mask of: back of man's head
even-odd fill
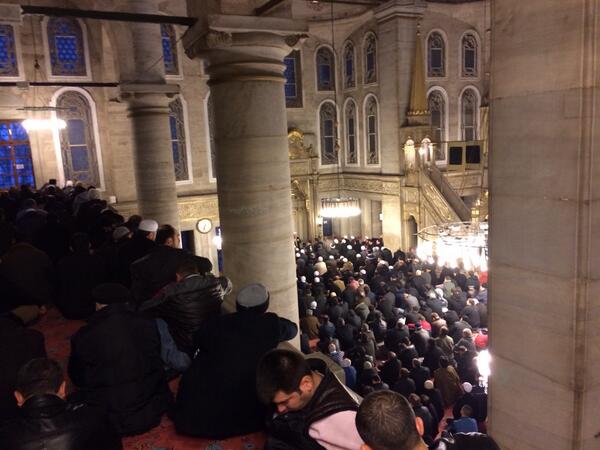
[[[88,235],[85,233],[78,232],[78,233],[73,234],[70,240],[70,246],[73,253],[78,254],[89,254],[90,250],[90,241]]]
[[[182,260],[177,267],[176,272],[178,279],[182,279],[190,275],[198,273],[198,268],[196,263],[192,257],[187,257],[182,259]]]
[[[177,234],[177,230],[172,226],[168,224],[164,224],[159,227],[157,231],[155,242],[159,245],[169,245],[169,243],[173,243]]]
[[[418,449],[422,442],[417,427],[414,413],[408,401],[401,395],[393,391],[385,390],[374,392],[366,396],[360,406],[356,418],[356,426],[360,436],[368,447],[372,450],[409,450]]]
[[[265,354],[260,361],[257,368],[257,393],[259,398],[263,403],[268,404],[272,402],[275,395],[278,391],[282,391],[286,393],[298,392],[301,381],[303,377],[311,374],[311,370],[307,362],[299,352],[281,349],[274,349]]]
[[[37,395],[54,394],[58,392],[64,380],[62,370],[58,363],[53,360],[45,358],[37,358],[31,360],[19,369],[17,374],[16,389],[24,399]]]

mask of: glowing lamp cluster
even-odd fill
[[[37,131],[50,130],[49,131],[66,129],[67,124],[63,119],[57,118],[52,118],[48,119],[25,119],[22,123],[23,128],[28,132]]]
[[[327,198],[321,200],[321,210],[320,214],[322,217],[339,218],[355,217],[361,214],[361,210],[357,199],[349,198],[340,198]]]

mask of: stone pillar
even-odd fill
[[[393,252],[402,246],[402,230],[403,226],[402,221],[401,206],[400,197],[392,195],[382,195],[382,213],[383,217],[382,226],[382,233],[385,246],[387,247]]]
[[[600,188],[599,81],[597,69],[600,63],[597,2],[589,0],[531,0],[525,3],[519,0],[493,1],[492,78],[490,168],[490,350],[493,358],[490,385],[489,429],[503,450],[567,450],[598,449],[600,444],[597,408],[600,401],[600,250],[598,199]]]
[[[134,63],[131,67],[132,71],[123,75],[127,82],[121,86],[121,97],[129,102],[129,116],[132,122],[133,134],[134,166],[138,211],[143,217],[155,219],[161,224],[168,223],[179,229],[179,221],[173,159],[169,124],[168,109],[169,98],[178,92],[178,86],[166,85],[163,63],[152,64],[162,58],[161,32],[159,24],[131,23],[130,28],[133,51],[132,55]],[[158,14],[158,0],[133,0],[128,3],[130,10],[139,13]]]
[[[271,293],[271,311],[298,322],[297,299],[292,234],[291,196],[286,111],[283,84],[283,59],[307,29],[302,22],[283,19],[237,16],[213,15],[199,21],[184,37],[185,50],[191,58],[206,58],[214,113],[214,128],[220,221],[223,235],[224,272],[233,280],[234,290],[230,303],[234,300],[236,291],[248,284],[259,282],[265,285]]]
[[[380,116],[386,118],[381,124],[380,142],[381,146],[382,173],[398,174],[404,171],[403,152],[403,142],[401,128],[406,122],[406,115],[410,100],[411,84],[417,20],[421,17],[426,6],[423,0],[392,0],[375,9],[375,15],[378,25],[378,60],[383,63],[379,64],[380,110]]]

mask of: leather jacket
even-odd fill
[[[309,435],[309,429],[312,424],[334,414],[348,410],[357,411],[361,399],[358,395],[346,388],[334,374],[327,367],[324,361],[316,359],[307,360],[312,370],[325,375],[308,404],[301,410],[275,416],[268,423],[268,432],[269,436],[264,450],[320,450],[325,449]]]
[[[110,424],[105,413],[100,410],[81,404],[68,403],[54,395],[40,395],[29,398],[21,408],[19,416],[3,425],[0,429],[0,448],[14,450],[37,450],[41,448],[45,450],[122,450],[121,439]]]

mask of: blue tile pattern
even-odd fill
[[[85,54],[82,29],[78,21],[72,18],[54,17],[49,20],[47,27],[50,59],[52,75],[59,76],[86,76]]]
[[[8,24],[0,24],[0,77],[14,77],[19,75],[15,40],[13,27]]]

